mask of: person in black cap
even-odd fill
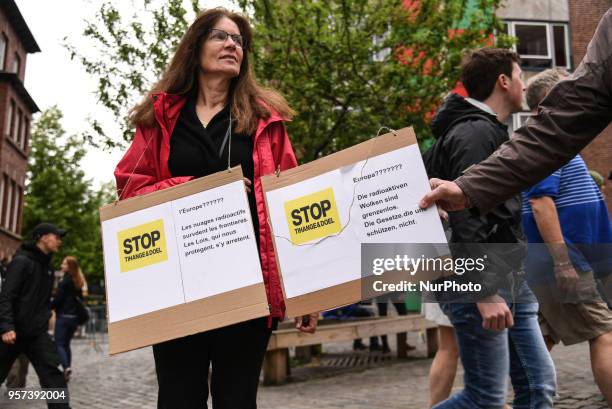
[[[8,266],[5,281],[0,294],[0,384],[4,381],[14,361],[22,353],[28,357],[39,377],[41,388],[67,388],[63,373],[59,368],[59,359],[56,347],[48,333],[48,322],[51,316],[50,301],[54,277],[51,261],[51,255],[59,250],[66,231],[50,223],[41,223],[34,228],[32,236],[33,242],[23,244]],[[48,403],[48,408],[69,408],[68,403]]]

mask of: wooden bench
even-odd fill
[[[291,323],[283,323],[271,336],[263,365],[265,385],[277,385],[286,382],[290,370],[289,361],[289,347],[300,347],[365,338],[389,334],[397,334],[398,358],[407,358],[406,340],[408,332],[426,330],[427,350],[427,357],[433,357],[437,349],[437,326],[419,314],[410,314],[402,316],[353,319],[344,321],[332,320],[320,320],[315,334],[308,334],[297,331]]]

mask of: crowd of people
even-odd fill
[[[0,333],[2,337],[0,344],[0,385],[6,380],[7,388],[22,389],[26,387],[26,378],[30,362],[39,377],[40,386],[44,388],[61,388],[66,389],[72,373],[70,343],[79,325],[83,325],[90,316],[82,299],[87,291],[86,279],[75,257],[68,256],[63,259],[60,269],[61,277],[58,283],[52,265],[52,256],[59,251],[66,231],[50,223],[41,223],[33,229],[31,239],[25,242],[10,261],[3,269],[0,291]],[[51,408],[69,408],[68,403],[48,403]]]
[[[560,340],[566,343],[589,341],[592,369],[597,383],[608,404],[612,405],[611,375],[612,354],[606,353],[612,344],[609,307],[612,291],[612,270],[605,256],[610,257],[610,220],[600,191],[587,173],[581,158],[575,155],[605,128],[612,118],[612,9],[602,18],[582,62],[571,77],[559,80],[563,74],[547,72],[532,81],[528,99],[536,114],[493,154],[461,170],[460,174],[440,174],[430,180],[432,191],[422,198],[420,205],[425,208],[437,203],[440,208],[452,214],[468,211],[471,217],[486,218],[522,191],[526,191],[521,211],[528,239],[533,243],[545,243],[549,253],[544,270],[540,259],[527,260],[527,267],[535,265],[535,273],[551,271],[554,282],[562,297],[574,293],[583,295],[585,302],[566,302],[562,299],[545,297],[540,307],[542,329],[548,349]],[[477,317],[483,321],[483,327],[492,327],[487,321],[493,321],[497,330],[518,325],[509,309],[513,307],[507,301],[496,303],[492,316],[482,309]],[[542,376],[547,383],[528,382],[531,400],[549,401],[554,380],[554,373]],[[469,379],[466,375],[466,390],[435,407],[443,407],[453,400],[472,399],[473,407],[487,407],[481,392],[469,390],[468,383],[480,383],[480,378]],[[588,250],[602,246],[603,250],[592,255]],[[527,281],[536,281],[542,277],[528,275]],[[451,308],[451,321],[455,311]]]
[[[610,271],[610,261],[601,260],[602,252],[595,247],[602,243],[612,243],[612,226],[602,194],[579,155],[551,175],[520,194],[508,198],[484,214],[467,210],[449,211],[450,243],[511,243],[512,256],[493,265],[488,275],[475,278],[483,285],[483,291],[474,302],[443,302],[441,306],[453,327],[431,315],[441,326],[441,349],[432,366],[430,379],[433,408],[455,408],[504,407],[508,388],[506,378],[511,378],[514,393],[513,408],[552,407],[556,388],[555,368],[548,351],[561,340],[566,345],[589,341],[591,349],[591,361],[595,380],[608,402],[612,402],[612,348],[612,313],[597,289],[597,280]],[[504,123],[510,114],[521,110],[525,86],[521,80],[519,56],[510,50],[485,48],[468,53],[462,66],[462,81],[468,93],[467,99],[451,93],[431,123],[437,143],[424,155],[429,176],[444,179],[456,179],[472,166],[486,159],[510,138]],[[567,73],[548,69],[532,78],[527,87],[527,103],[536,114],[540,103],[554,86],[565,79]],[[457,352],[465,369],[464,390],[448,398],[454,376]],[[556,295],[579,294],[580,299],[559,299]],[[444,385],[443,395],[436,392]],[[436,308],[428,306],[425,313]]]
[[[514,391],[513,408],[551,408],[556,391],[555,367],[549,351],[556,343],[589,342],[593,375],[608,403],[612,405],[612,316],[609,306],[612,268],[602,260],[571,245],[612,243],[612,228],[602,194],[577,152],[609,124],[612,115],[612,10],[603,18],[582,64],[570,78],[560,71],[544,71],[527,85],[527,100],[535,115],[511,137],[504,122],[522,107],[525,85],[521,79],[520,56],[507,49],[485,48],[468,52],[462,66],[462,82],[469,96],[448,95],[431,125],[437,141],[424,157],[433,190],[419,203],[426,208],[437,202],[449,224],[450,243],[512,244],[512,255],[478,277],[484,289],[472,303],[449,300],[426,307],[425,315],[440,325],[440,348],[429,373],[432,408],[505,408],[509,377]],[[246,17],[220,8],[201,12],[185,33],[161,78],[130,113],[136,131],[134,140],[115,170],[119,200],[167,188],[238,165],[242,166],[270,309],[270,316],[153,345],[153,355],[159,389],[157,408],[204,408],[210,392],[215,409],[255,408],[260,371],[270,335],[286,314],[260,176],[298,166],[284,123],[295,114],[278,92],[258,85],[250,66],[253,34]],[[70,341],[78,325],[87,319],[81,296],[86,283],[75,259],[67,256],[61,264],[64,275],[54,293],[51,255],[59,250],[65,231],[49,223],[35,227],[31,243],[25,243],[9,263],[0,294],[0,382],[6,378],[13,363],[23,355],[32,363],[43,387],[65,388],[71,375]],[[547,275],[561,294],[587,294],[588,303],[554,299],[539,293],[550,288],[537,281]],[[318,311],[295,319],[296,329],[309,333],[316,331]],[[449,397],[459,359],[464,367],[464,390]],[[546,245],[548,258],[534,259],[529,244]],[[48,332],[52,309],[56,316],[54,338]],[[67,403],[49,403],[49,407],[69,407]],[[381,348],[390,349],[385,337]]]

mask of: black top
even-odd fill
[[[469,166],[476,164],[487,158],[502,144],[509,139],[507,127],[498,121],[497,117],[478,108],[459,95],[451,94],[444,102],[431,124],[432,131],[437,140],[431,149],[423,155],[429,177],[436,177],[448,180],[453,180],[462,175]],[[497,206],[484,216],[468,210],[449,213],[452,232],[451,243],[514,243],[518,245],[505,247],[513,251],[512,255],[506,254],[494,263],[490,245],[486,250],[489,255],[489,262],[495,264],[495,268],[487,268],[481,273],[479,278],[471,281],[480,283],[483,287],[480,296],[485,297],[497,292],[497,289],[505,285],[504,281],[510,272],[520,270],[526,252],[525,239],[522,228],[522,204],[520,195],[508,199]],[[472,245],[471,251],[478,248]],[[466,278],[474,275],[466,274]]]
[[[44,253],[34,244],[24,243],[20,249],[7,267],[6,278],[0,293],[0,333],[11,331],[16,331],[18,338],[25,339],[45,333],[48,328],[48,321],[51,315],[50,306],[51,293],[54,279],[50,256]]]
[[[173,177],[188,176],[201,177],[227,169],[229,138],[226,142],[220,155],[221,146],[228,130],[231,106],[227,105],[211,119],[206,129],[202,124],[197,116],[195,107],[196,103],[195,95],[187,99],[170,138],[170,153],[168,163],[169,169]],[[252,182],[254,177],[253,148],[253,137],[246,134],[238,134],[232,130],[231,141],[231,167],[241,165],[243,174]],[[259,223],[254,192],[254,185],[252,185],[248,198],[257,243],[259,246]]]
[[[76,288],[72,279],[68,274],[65,274],[60,282],[58,286],[58,291],[52,302],[52,308],[55,309],[57,316],[70,315],[77,316],[77,297],[82,298],[82,290]]]

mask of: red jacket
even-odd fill
[[[115,175],[120,199],[146,194],[190,181],[193,177],[172,177],[168,165],[170,150],[170,138],[186,99],[180,96],[163,93],[153,95],[155,116],[157,121],[157,126],[150,128],[138,127],[133,142],[115,169]],[[290,141],[283,125],[283,120],[278,113],[273,111],[269,119],[260,119],[254,138],[253,160],[254,164],[254,185],[257,209],[257,216],[259,220],[260,256],[263,276],[272,317],[283,318],[285,308],[265,205],[260,176],[271,174],[279,167],[283,170],[295,167],[297,163]]]

